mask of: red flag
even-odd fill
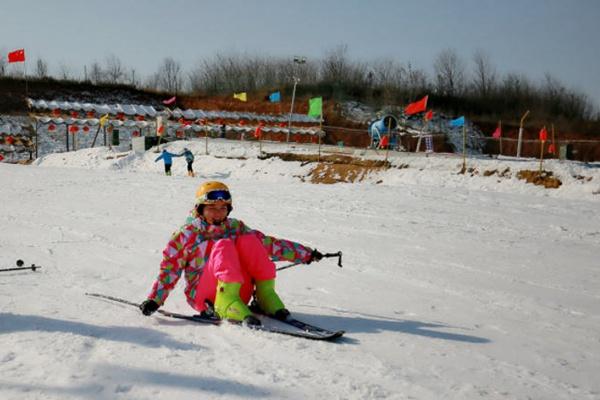
[[[168,105],[175,103],[176,99],[176,96],[173,96],[173,97],[169,99],[163,100],[163,104]]]
[[[4,159],[4,157],[1,153],[0,155],[0,161],[3,161]]]
[[[548,148],[548,152],[554,154],[555,152],[555,144],[553,143],[551,143]]]
[[[25,53],[24,49],[19,49],[8,53],[8,63],[23,62],[25,61]]]
[[[543,142],[545,142],[547,139],[547,132],[546,127],[544,127],[540,130],[539,135],[539,140]]]
[[[411,103],[405,108],[405,114],[410,115],[412,115],[426,110],[427,107],[428,95],[427,95],[417,102]]]
[[[433,112],[434,111],[431,110],[427,111],[427,112],[424,117],[426,121],[428,121],[432,119],[433,117]]]
[[[260,139],[262,134],[262,129],[263,125],[262,123],[258,125],[254,133],[254,137],[257,139]]]
[[[382,148],[387,148],[387,147],[389,143],[389,139],[387,135],[386,135],[381,138],[380,145],[379,147]]]
[[[493,131],[492,137],[498,139],[496,138],[500,138],[502,134],[501,126],[499,124],[498,126],[494,132]]]

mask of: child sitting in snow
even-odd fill
[[[276,268],[273,261],[284,260],[307,263],[320,260],[323,256],[320,252],[295,242],[272,237],[251,229],[239,220],[227,217],[232,210],[232,198],[228,187],[221,182],[211,181],[201,185],[196,193],[196,204],[185,224],[172,237],[164,251],[159,274],[147,299],[139,306],[144,315],[151,315],[163,304],[183,273],[187,282],[185,292],[189,305],[201,313],[207,310],[207,302],[214,305],[214,310],[219,318],[241,321],[247,324],[260,324],[247,305],[254,291],[256,301],[262,312],[279,319],[286,319],[290,314],[275,291]]]

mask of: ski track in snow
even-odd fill
[[[259,161],[256,149],[247,143],[211,140],[211,155],[248,157],[244,160],[204,156],[204,141],[171,143],[172,152],[189,146],[197,155],[198,178],[185,177],[185,162],[175,158],[174,177],[162,176],[162,163],[153,163],[156,153],[106,160],[109,151],[103,148],[47,156],[32,166],[0,165],[2,203],[0,244],[2,267],[12,267],[15,259],[44,266],[37,272],[3,272],[0,276],[0,399],[140,399],[171,398],[402,399],[600,399],[600,385],[595,377],[600,367],[600,273],[597,260],[600,248],[600,196],[592,193],[600,188],[600,167],[558,162],[547,164],[565,183],[553,192],[512,179],[496,182],[496,178],[458,176],[454,171],[459,161],[451,156],[397,156],[410,167],[387,171],[356,184],[316,185],[300,182],[297,176],[306,175],[311,166],[274,159]],[[234,192],[234,216],[270,235],[296,240],[324,251],[344,251],[344,268],[338,268],[332,259],[280,272],[277,286],[287,306],[302,320],[326,327],[348,331],[337,343],[315,342],[247,330],[236,326],[207,326],[155,316],[146,319],[133,307],[84,296],[87,291],[103,293],[142,302],[156,277],[163,247],[190,210],[197,185],[207,179],[223,179]],[[479,169],[536,167],[536,161],[468,160]],[[166,302],[165,309],[192,314],[185,302],[181,282]],[[578,174],[593,177],[586,185],[568,177]],[[307,153],[315,149],[295,146],[294,151]],[[278,149],[275,144],[264,144],[271,151]]]

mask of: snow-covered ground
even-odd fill
[[[175,159],[173,177],[164,176],[155,154],[113,153],[104,148],[48,155],[31,166],[0,164],[1,221],[0,242],[0,267],[13,267],[16,259],[44,266],[39,272],[0,272],[0,399],[202,399],[209,398],[376,399],[600,399],[600,384],[596,377],[600,368],[600,165],[552,161],[543,164],[564,182],[560,189],[544,189],[516,179],[518,169],[538,169],[537,161],[469,159],[467,164],[480,174],[457,175],[462,159],[451,155],[391,154],[394,168],[370,176],[359,184],[314,185],[300,180],[315,166],[271,158],[259,161],[257,144],[211,139],[206,157],[204,141],[171,143],[168,148],[176,152],[187,146],[197,155],[196,178],[186,177],[184,159]],[[345,329],[348,334],[336,343],[317,342],[250,331],[235,326],[213,327],[141,315],[135,308],[86,297],[84,292],[98,292],[139,302],[145,298],[158,271],[161,252],[171,233],[180,226],[192,206],[195,188],[206,179],[221,179],[231,187],[234,198],[233,216],[266,233],[295,240],[327,252],[344,252],[344,268],[338,268],[332,259],[282,271],[278,278],[279,292],[289,308],[302,319],[333,329]],[[180,285],[168,299],[165,309],[189,313]],[[484,171],[508,169],[508,176],[483,176]],[[282,151],[281,145],[265,144],[265,151]],[[315,152],[315,147],[295,147],[296,152]],[[381,159],[384,153],[361,155]]]

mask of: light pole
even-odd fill
[[[294,72],[293,77],[294,83],[292,97],[291,105],[288,124],[288,131],[286,137],[286,142],[289,142],[291,131],[292,117],[295,98],[295,94],[297,85],[300,80],[298,76],[297,78],[295,71],[296,72],[294,67]],[[306,58],[304,57],[294,56],[293,60],[295,64],[299,64],[299,65],[307,63],[306,62]]]

